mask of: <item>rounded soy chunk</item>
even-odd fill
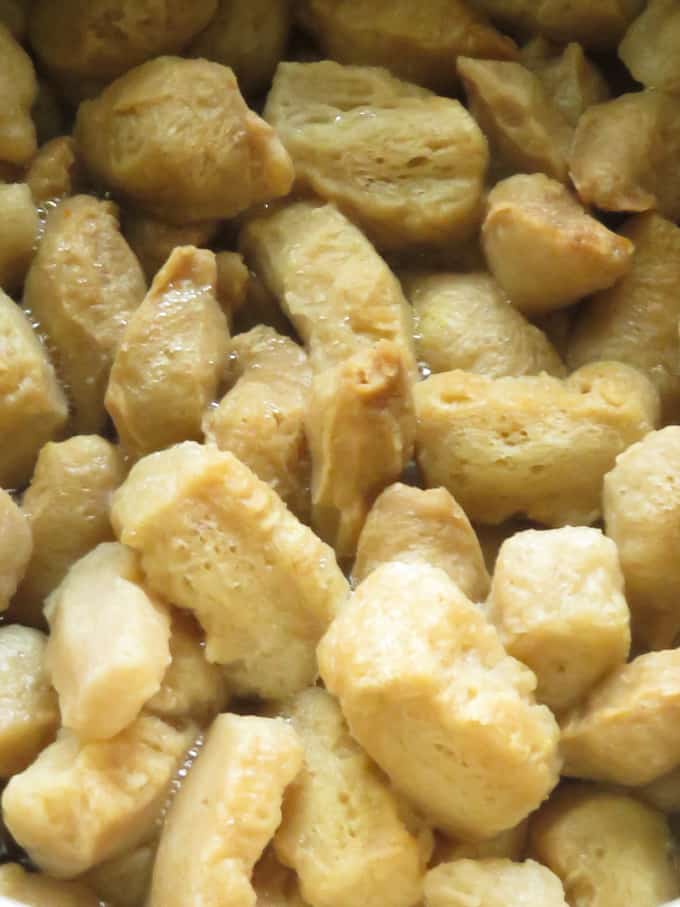
[[[33,539],[30,525],[25,515],[7,492],[0,488],[0,611],[6,610],[18,586],[24,575],[33,550]]]

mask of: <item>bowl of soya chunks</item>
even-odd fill
[[[680,898],[680,4],[677,0],[82,0],[0,0],[0,903],[28,907],[659,907]]]

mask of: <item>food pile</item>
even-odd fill
[[[0,893],[35,907],[655,907],[680,894],[675,835],[680,803],[680,302],[680,2],[673,0],[170,0],[0,0],[0,552],[0,769],[4,846]]]

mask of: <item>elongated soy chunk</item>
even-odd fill
[[[97,99],[80,104],[74,134],[86,165],[94,177],[152,216],[177,224],[234,216],[253,205],[288,194],[294,175],[290,158],[272,128],[247,107],[240,93],[233,70],[207,60],[160,56],[126,73],[108,86]]]
[[[540,804],[557,782],[560,766],[557,723],[547,708],[536,705],[533,696],[536,680],[531,671],[506,654],[494,628],[441,569],[422,563],[405,564],[394,562],[380,566],[357,588],[320,643],[318,652],[321,674],[328,690],[338,697],[352,734],[400,790],[429,821],[450,834],[472,840],[487,838],[518,823]]]
[[[300,879],[302,896],[315,907],[410,907],[420,898],[424,868],[417,839],[410,834],[400,818],[398,803],[394,793],[363,750],[351,737],[337,702],[326,691],[316,688],[306,690],[282,706],[282,714],[289,719],[301,739],[304,750],[304,767],[288,791],[283,808],[283,820],[274,840],[275,851],[283,863],[295,869]]]
[[[41,447],[60,433],[66,422],[68,410],[66,401],[46,352],[23,311],[0,289],[0,438],[0,487],[11,489],[20,487],[28,481]]]
[[[676,0],[650,0],[640,16],[631,24],[619,46],[618,55],[626,65],[635,79],[648,88],[655,88],[676,92],[680,89],[680,12]]]
[[[23,623],[43,626],[43,607],[45,599],[61,581],[70,567],[99,543],[114,540],[109,515],[111,495],[123,479],[123,463],[118,449],[100,436],[75,436],[63,442],[45,444],[40,452],[30,484],[22,499],[22,509],[28,520],[34,541],[33,552],[24,577],[12,606],[12,616]]]
[[[602,359],[618,360],[632,365],[647,375],[657,387],[661,397],[664,421],[677,421],[680,417],[680,341],[678,335],[678,321],[680,317],[680,295],[677,290],[680,279],[680,230],[675,224],[652,212],[627,219],[620,232],[635,245],[631,269],[615,286],[594,295],[584,306],[576,320],[567,348],[567,360],[572,369]]]
[[[47,600],[45,611],[51,630],[46,653],[47,670],[58,693],[63,725],[77,733],[81,740],[112,738],[135,720],[145,702],[159,690],[165,672],[170,663],[170,621],[166,609],[147,595],[141,586],[142,579],[137,557],[130,549],[116,543],[101,544],[74,565]]]
[[[43,874],[29,873],[19,864],[8,863],[0,867],[0,895],[13,899],[24,907],[100,907],[100,900],[91,889],[81,882],[71,882],[53,879]]]
[[[274,295],[306,345],[314,372],[320,372],[383,339],[392,340],[399,345],[406,361],[414,367],[412,314],[395,276],[362,233],[332,205],[321,206],[310,202],[299,202],[250,220],[241,232],[241,246],[248,261]]]
[[[468,97],[471,111],[489,141],[493,165],[500,174],[543,172],[557,180],[566,181],[568,173],[567,160],[573,129],[550,99],[538,77],[519,63],[488,60],[476,60],[469,57],[461,57],[458,62],[458,69]]]
[[[677,873],[673,858],[675,846],[672,833],[664,816],[632,796],[604,790],[596,786],[575,784],[561,787],[531,820],[531,855],[546,865],[563,881],[568,903],[580,907],[656,907],[680,895]]]
[[[282,63],[278,68],[265,110],[265,117],[276,128],[295,165],[297,185],[333,202],[366,232],[379,248],[398,249],[415,245],[447,245],[473,235],[481,220],[483,187],[488,161],[487,142],[474,119],[458,101],[436,96],[409,83],[401,82],[385,70],[361,67],[345,67],[331,61],[315,63]]]
[[[632,240],[611,231],[587,213],[576,197],[560,183],[539,173],[511,177],[497,184],[488,195],[486,215],[482,230],[482,242],[490,269],[514,305],[529,317],[543,315],[611,286],[629,272],[634,249]]]
[[[21,165],[28,162],[37,149],[36,132],[29,112],[37,96],[38,86],[32,62],[28,54],[14,38],[6,25],[0,22],[0,162]]]
[[[475,903],[487,907],[521,907],[526,904],[544,907],[567,907],[562,884],[559,878],[547,868],[532,860],[517,863],[507,859],[461,859],[439,865],[428,873],[425,880],[425,907],[469,907]]]
[[[29,27],[32,47],[55,80],[75,99],[96,93],[98,87],[106,84],[132,67],[161,54],[177,52],[208,24],[217,7],[217,0],[195,0],[189,4],[181,0],[90,0],[85,5],[77,0],[62,0],[58,7],[48,0],[38,0],[33,5]]]
[[[600,683],[583,703],[564,715],[562,723],[561,746],[565,758],[564,775],[632,786],[644,785],[668,772],[680,763],[680,650],[674,649],[640,655],[628,664],[621,666]]]
[[[0,611],[6,610],[17,588],[25,573],[33,548],[33,542],[30,524],[21,510],[7,492],[0,488]]]
[[[487,19],[463,0],[424,0],[415,17],[410,0],[350,0],[341,4],[330,0],[302,0],[295,9],[298,19],[318,40],[326,56],[347,63],[377,64],[387,67],[402,77],[448,94],[457,86],[455,63],[459,54],[485,58],[513,58],[517,52],[514,43],[491,26]]]
[[[56,740],[25,771],[11,779],[2,796],[3,817],[9,830],[37,866],[57,878],[71,878],[81,874],[96,864],[130,850],[150,836],[167,795],[168,787],[196,735],[196,726],[175,727],[151,716],[143,715],[120,734],[110,740],[82,742],[70,731],[62,730]]]
[[[519,532],[503,543],[495,566],[489,603],[489,613],[508,652],[531,668],[538,679],[536,697],[555,712],[562,711],[580,701],[597,681],[626,660],[630,646],[630,615],[623,593],[624,582],[615,544],[598,530],[590,527],[565,527],[553,530]]]
[[[307,355],[300,345],[263,324],[234,337],[230,346],[228,378],[235,382],[217,406],[209,408],[203,419],[203,430],[207,441],[222,450],[230,451],[264,481],[268,482],[298,517],[304,520],[309,517],[311,468],[304,428],[304,422],[310,396],[312,375]]]
[[[458,369],[495,377],[547,373],[562,377],[566,371],[558,353],[542,330],[530,323],[512,303],[490,274],[482,272],[463,273],[413,272],[400,275],[402,286],[413,307],[416,326],[416,348],[419,361],[435,373]]]
[[[444,486],[454,495],[473,522],[498,523],[518,514],[550,526],[591,523],[600,515],[603,476],[612,468],[617,455],[659,424],[659,399],[655,388],[645,376],[624,364],[603,361],[580,369],[564,381],[546,375],[493,379],[457,371],[435,375],[414,387],[418,421],[417,455],[428,486]]]
[[[680,215],[680,180],[676,166],[680,145],[680,116],[675,93],[649,89],[619,96],[608,102],[590,107],[579,120],[570,152],[570,175],[582,202],[609,211],[640,212],[656,209],[665,217],[675,221]]]
[[[64,200],[49,215],[44,235],[26,278],[23,303],[44,332],[55,354],[55,363],[73,404],[75,429],[80,432],[97,432],[103,428],[106,418],[103,402],[111,364],[127,322],[144,297],[145,280],[138,262],[120,233],[115,205],[87,195],[79,195]]]
[[[631,609],[634,636],[645,647],[660,649],[673,647],[680,632],[680,564],[675,556],[680,540],[680,426],[669,426],[657,432],[653,432],[618,456],[615,466],[604,478],[603,511],[606,531],[618,547],[626,585],[626,592]]]
[[[45,668],[45,655],[46,637],[39,631],[17,625],[0,627],[0,777],[6,778],[24,770],[53,738],[59,725],[59,707]]]
[[[115,355],[105,398],[105,405],[114,422],[123,447],[128,455],[134,460],[183,440],[200,440],[202,414],[216,396],[228,349],[229,334],[225,317],[216,298],[217,273],[214,253],[188,246],[176,248],[156,276],[143,302],[131,317]]]
[[[478,539],[465,513],[452,496],[443,488],[424,490],[395,482],[378,497],[369,513],[360,536],[352,575],[355,583],[361,582],[377,567],[390,561],[413,562],[421,561],[443,569],[467,597],[474,601],[484,600],[489,590],[489,578]]]
[[[34,253],[39,229],[38,215],[28,186],[25,182],[14,184],[0,184],[0,221],[2,228],[0,235],[0,286],[8,292],[16,292],[22,284]]]
[[[301,768],[303,755],[301,745],[292,727],[282,720],[225,714],[215,720],[196,762],[173,802],[165,821],[154,869],[149,907],[186,907],[191,904],[214,904],[223,907],[255,907],[256,896],[250,881],[253,869],[281,820],[281,804],[284,792]]]
[[[320,536],[334,547],[339,558],[354,556],[359,535],[373,500],[386,487],[398,478],[412,457],[416,428],[410,379],[399,348],[393,342],[381,341],[371,349],[359,352],[342,364],[315,377],[306,418],[306,427],[312,462],[312,525]]]
[[[207,659],[224,665],[231,684],[240,692],[276,699],[312,684],[318,674],[314,648],[347,594],[348,586],[331,550],[309,528],[300,523],[271,488],[230,453],[188,442],[139,461],[113,499],[112,520],[121,540],[141,553],[142,566],[150,588],[164,599],[195,612],[206,632]]]

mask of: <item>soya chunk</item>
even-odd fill
[[[461,859],[442,864],[431,870],[425,878],[425,907],[468,907],[472,904],[482,904],[486,907],[519,907],[523,904],[545,907],[567,907],[561,881],[552,871],[532,860],[513,862],[507,859]]]
[[[423,869],[417,840],[411,835],[401,820],[396,796],[368,757],[351,737],[337,702],[325,691],[317,688],[306,690],[282,706],[282,714],[289,719],[300,738],[304,749],[304,767],[284,799],[282,823],[276,834],[274,845],[279,859],[298,873],[303,897],[316,907],[410,907],[420,898]]]
[[[46,637],[39,631],[17,625],[0,627],[0,777],[6,778],[24,770],[53,739],[59,725],[59,709],[55,692],[51,687],[45,668],[45,653]]]
[[[66,441],[46,444],[40,452],[31,482],[22,499],[22,510],[28,520],[34,542],[31,559],[12,606],[13,616],[21,622],[41,626],[44,600],[62,580],[71,566],[101,542],[114,540],[109,518],[110,496],[123,479],[123,465],[118,449],[99,436],[74,436]]]
[[[538,682],[536,697],[556,712],[564,710],[582,699],[592,686],[612,669],[625,663],[630,647],[630,617],[623,591],[623,579],[616,546],[597,529],[585,527],[565,527],[557,530],[519,532],[503,543],[497,559],[492,583],[489,610],[506,650],[533,670]]]
[[[499,183],[489,192],[486,216],[482,230],[482,242],[490,270],[515,306],[529,316],[542,315],[611,286],[630,270],[634,247],[630,240],[611,231],[587,213],[575,196],[560,183],[539,173],[531,175],[517,175]]]
[[[249,221],[240,235],[245,257],[277,299],[307,347],[313,371],[318,372],[341,363],[359,350],[369,348],[382,339],[395,341],[415,371],[411,313],[398,282],[385,263],[362,233],[332,205],[321,206],[308,202],[299,202]]]
[[[80,432],[96,432],[103,428],[106,418],[103,402],[110,367],[129,318],[141,302],[145,292],[144,278],[139,264],[119,231],[116,207],[85,194],[63,200],[49,215],[45,232],[26,279],[23,302],[25,308],[38,323],[55,352],[55,364],[72,400],[74,428]]]
[[[482,10],[506,26],[523,31],[538,32],[560,43],[575,42],[598,49],[614,48],[628,25],[642,9],[645,0],[600,0],[596,4],[589,0],[511,0],[471,0],[474,6]]]
[[[675,221],[680,215],[680,180],[677,169],[677,158],[680,151],[680,115],[675,95],[658,90],[647,90],[620,96],[608,102],[592,106],[584,114],[578,123],[570,153],[570,176],[583,203],[609,211],[626,212],[641,212],[656,208],[665,217]]]
[[[487,143],[475,121],[458,101],[440,97],[390,75],[387,70],[339,65],[329,60],[316,63],[282,63],[278,68],[265,110],[265,118],[276,128],[295,165],[297,185],[337,204],[380,248],[397,249],[415,244],[444,245],[469,237],[478,226],[481,218],[482,192],[488,161]]]
[[[670,829],[663,815],[650,807],[623,793],[608,792],[590,785],[569,785],[559,790],[531,821],[531,853],[562,879],[569,904],[585,907],[617,907],[627,905],[639,907],[655,907],[680,895],[676,870],[673,865],[672,852],[675,847]]]
[[[472,113],[489,141],[494,168],[501,174],[545,172],[549,176],[561,181],[567,180],[567,157],[573,129],[550,99],[538,77],[519,63],[476,60],[469,57],[461,57],[458,62],[458,70],[464,84]]]
[[[155,218],[178,224],[235,216],[252,205],[287,194],[294,176],[291,160],[271,127],[247,107],[238,89],[237,79],[229,68],[205,60],[174,57],[158,57],[135,68],[109,85],[95,100],[81,103],[76,121],[75,138],[86,165],[94,177]]]
[[[6,25],[0,22],[0,163],[23,165],[29,161],[37,149],[36,133],[30,111],[39,91],[32,62],[28,54],[14,38]]]
[[[225,317],[216,297],[217,273],[214,253],[188,246],[176,248],[156,276],[143,302],[130,318],[114,358],[105,398],[105,405],[115,425],[124,450],[133,460],[185,440],[198,440],[201,436],[201,422],[205,409],[215,399],[228,350],[229,334]]]
[[[678,335],[678,321],[680,317],[680,295],[677,290],[680,279],[680,228],[653,212],[629,218],[620,231],[635,245],[631,270],[613,287],[596,295],[586,303],[578,317],[568,343],[567,360],[573,369],[590,362],[605,359],[625,362],[645,373],[656,386],[661,396],[663,421],[675,421],[680,418],[680,341]]]
[[[521,59],[523,64],[538,76],[552,102],[570,124],[575,127],[580,117],[591,105],[608,101],[610,94],[608,84],[598,68],[585,54],[581,45],[573,42],[561,49],[542,38],[535,38],[522,49]]]
[[[3,815],[8,828],[37,866],[57,878],[71,878],[86,871],[96,864],[132,849],[151,835],[167,793],[168,787],[196,734],[195,726],[176,728],[155,717],[142,715],[119,735],[109,740],[82,742],[70,731],[62,730],[55,742],[46,748],[29,768],[11,779],[2,796]]]
[[[26,316],[12,300],[0,290],[0,437],[11,440],[0,445],[0,487],[12,489],[24,485],[28,480],[41,447],[60,433],[66,423],[68,407],[45,349],[34,332]]]
[[[58,136],[45,143],[33,159],[26,173],[25,180],[30,190],[33,201],[37,204],[41,204],[75,194],[83,180],[81,162],[76,153],[75,142],[71,136]]]
[[[416,349],[419,360],[435,373],[458,369],[494,377],[515,376],[545,372],[561,378],[565,373],[564,364],[543,331],[531,324],[513,305],[491,276],[483,272],[455,274],[417,272],[401,276],[402,287],[413,306],[416,325]]]
[[[635,79],[646,87],[676,92],[680,89],[680,12],[676,0],[650,0],[640,16],[630,25],[619,47],[619,56],[626,65]]]
[[[188,442],[140,461],[114,497],[112,519],[121,541],[139,551],[149,587],[166,600],[195,612],[206,633],[206,653],[209,661],[224,664],[230,682],[238,692],[272,698],[290,694],[314,682],[317,674],[315,647],[345,597],[348,587],[332,551],[291,513],[274,491],[231,454]]]
[[[361,583],[329,629],[318,650],[321,675],[329,692],[337,696],[352,734],[396,786],[427,819],[446,832],[470,840],[484,839],[517,824],[539,805],[558,780],[557,725],[548,709],[534,703],[535,678],[531,671],[506,654],[494,628],[441,569],[422,563],[405,564],[394,562],[378,567]]]
[[[257,899],[254,907],[309,907],[300,894],[297,875],[291,870],[281,864],[276,857],[272,845],[266,850],[254,869],[251,881]]]
[[[118,543],[103,543],[76,563],[46,601],[45,612],[51,628],[46,653],[46,667],[51,680],[58,693],[63,726],[76,732],[81,740],[112,738],[133,722],[148,699],[157,693],[170,662],[170,620],[166,608],[149,597],[141,586],[142,578],[136,555]]]
[[[615,466],[604,478],[603,509],[606,531],[618,547],[626,585],[626,591],[632,614],[634,635],[639,643],[648,648],[659,649],[674,647],[680,630],[680,567],[675,556],[680,539],[680,426],[670,426],[659,431],[653,432],[618,456]]]
[[[269,484],[300,519],[307,519],[310,508],[309,493],[311,469],[304,428],[304,422],[310,398],[312,375],[306,353],[298,344],[265,325],[261,325],[237,336],[231,342],[229,377],[234,383],[217,407],[212,407],[204,414],[203,425],[206,441],[234,454],[261,479]]]
[[[27,872],[20,864],[7,863],[0,867],[0,895],[13,899],[26,907],[99,907],[100,901],[93,891],[82,882],[70,882],[52,879],[43,874]]]
[[[157,845],[157,840],[153,839],[148,843],[143,844],[120,856],[94,866],[82,879],[97,893],[100,902],[107,904],[115,904],[115,907],[144,907],[150,886]]]
[[[247,95],[256,95],[268,88],[276,68],[286,49],[291,21],[291,0],[219,0],[217,12],[209,24],[191,44],[189,50],[191,55],[212,60],[232,68],[237,78],[241,91]]]
[[[597,686],[583,703],[564,715],[562,724],[561,747],[565,758],[564,775],[632,786],[644,785],[680,764],[680,650],[665,650],[640,655],[631,662],[618,668]]]
[[[0,237],[0,287],[9,292],[16,291],[22,284],[34,253],[39,227],[38,215],[34,205],[29,187],[24,183],[0,184],[0,222],[2,226]]]
[[[154,869],[149,907],[186,907],[190,904],[221,904],[225,907],[253,907],[256,898],[250,881],[253,869],[281,820],[281,804],[284,792],[300,770],[303,756],[300,743],[293,729],[283,720],[226,714],[218,717],[211,727],[200,755],[172,804],[165,821]]]
[[[30,525],[25,515],[6,491],[0,489],[0,611],[6,610],[24,575],[33,550],[33,539]]]
[[[146,702],[145,710],[167,720],[172,721],[191,719],[201,726],[208,725],[218,713],[224,710],[228,700],[226,679],[221,666],[209,663],[205,656],[203,636],[192,617],[187,613],[176,611],[172,616],[170,640],[170,651],[171,661],[164,675],[158,692]]]
[[[371,505],[379,493],[398,478],[412,457],[416,428],[410,377],[397,344],[381,341],[371,349],[357,353],[342,364],[315,377],[306,418],[306,428],[312,463],[312,525],[320,536],[334,547],[339,558],[350,557],[355,553],[359,535]]]
[[[303,0],[297,5],[296,13],[300,22],[319,42],[325,56],[347,63],[359,63],[385,66],[400,76],[447,94],[456,88],[456,60],[459,54],[483,58],[512,59],[517,54],[514,42],[491,26],[487,19],[464,0],[427,0],[419,7],[417,17],[409,0],[352,0],[340,4],[332,0]]]
[[[680,765],[667,773],[658,777],[648,784],[635,789],[635,794],[650,805],[663,812],[671,815],[680,811]]]
[[[57,8],[50,0],[36,0],[30,18],[30,36],[32,47],[52,76],[74,100],[95,94],[99,88],[133,67],[153,57],[178,51],[208,24],[217,7],[217,0],[197,0],[188,4],[180,0],[90,0],[85,5],[77,0],[63,0]]]
[[[149,282],[151,282],[161,268],[167,261],[174,250],[179,246],[191,246],[202,247],[208,245],[217,233],[220,225],[218,220],[199,221],[195,223],[179,225],[166,223],[161,220],[133,211],[126,214],[123,219],[122,226],[123,234],[139,261]]]
[[[659,400],[654,386],[641,373],[621,363],[603,362],[581,368],[563,382],[547,375],[492,379],[455,370],[431,377],[414,387],[418,423],[417,456],[428,487],[444,486],[453,494],[473,522],[498,523],[517,515],[551,526],[595,522],[601,511],[602,477],[611,469],[619,453],[659,425]]]
[[[360,536],[352,575],[355,583],[361,582],[380,565],[389,561],[422,562],[441,568],[459,587],[464,594],[473,601],[483,600],[489,591],[489,579],[479,542],[463,510],[444,488],[425,490],[396,483],[386,489],[376,500],[368,515]]]

